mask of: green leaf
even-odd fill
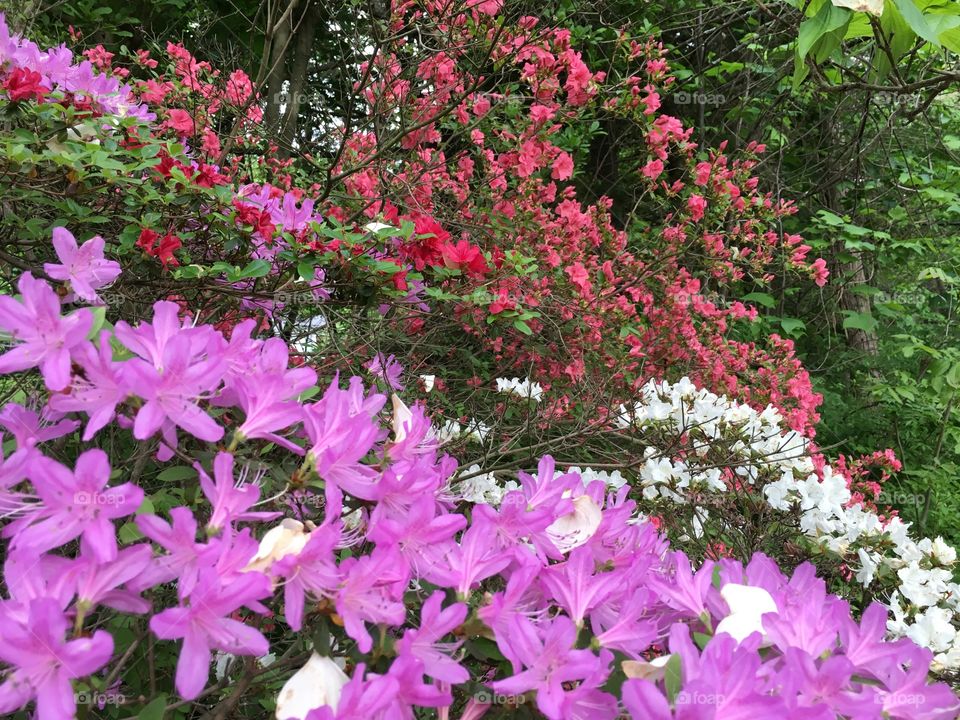
[[[255,259],[248,264],[242,271],[239,276],[242,278],[258,278],[266,276],[270,272],[271,266],[268,261],[261,259]]]
[[[162,482],[176,482],[197,477],[197,471],[191,467],[183,466],[173,466],[165,469],[158,474],[157,479]]]
[[[312,281],[314,278],[316,264],[315,260],[303,260],[298,263],[297,269],[299,277],[304,280]]]
[[[788,318],[781,318],[780,323],[783,330],[790,335],[796,335],[800,331],[806,330],[804,321],[796,318]]]
[[[915,33],[929,42],[938,46],[941,44],[937,34],[927,21],[922,13],[913,0],[894,0],[894,2],[906,22]]]
[[[135,522],[129,522],[121,526],[118,532],[118,539],[121,544],[126,545],[139,541],[144,537]]]
[[[682,667],[681,656],[676,653],[671,655],[665,667],[665,673],[664,677],[665,687],[668,699],[671,703],[675,700],[682,687]]]
[[[847,316],[842,323],[843,329],[857,329],[869,333],[873,332],[877,326],[877,321],[868,313],[858,313],[851,311],[847,311]]]
[[[743,301],[756,303],[768,308],[772,308],[776,306],[776,302],[774,297],[766,293],[759,292],[755,292],[747,295],[742,298]]]
[[[161,694],[153,700],[140,711],[136,717],[136,720],[163,720],[167,701],[167,694]]]
[[[698,632],[693,632],[693,639],[696,644],[700,650],[703,650],[712,638],[712,636],[707,634]]]
[[[523,333],[527,335],[532,335],[533,331],[532,330],[527,323],[520,319],[515,319],[513,322],[513,326],[518,330]]]
[[[849,10],[835,6],[830,2],[826,2],[814,16],[803,21],[800,26],[797,44],[797,57],[802,62],[816,43],[827,34],[841,28],[849,21],[851,14]]]
[[[830,226],[841,226],[846,224],[843,218],[827,210],[820,210],[817,214],[819,220]]]
[[[98,306],[89,308],[93,316],[93,321],[89,332],[87,338],[89,341],[95,339],[103,326],[106,319],[106,306]]]

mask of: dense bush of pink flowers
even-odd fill
[[[503,383],[545,394],[538,430],[583,418],[603,428],[647,378],[681,374],[755,404],[777,406],[794,429],[812,436],[818,399],[788,340],[734,341],[729,326],[753,316],[752,308],[702,294],[705,282],[769,281],[775,268],[790,267],[824,283],[825,270],[798,237],[777,235],[776,220],[792,209],[759,192],[747,159],[699,153],[678,120],[658,113],[658,89],[671,83],[660,47],[623,41],[621,48],[642,70],[618,79],[589,70],[565,30],[540,30],[530,17],[502,30],[490,56],[520,72],[517,87],[536,98],[520,119],[507,120],[511,94],[480,94],[459,49],[487,36],[499,7],[491,1],[470,8],[470,23],[400,4],[395,21],[433,22],[450,46],[416,65],[431,93],[414,92],[402,72],[402,44],[377,57],[370,85],[359,89],[374,111],[405,113],[417,130],[400,140],[404,172],[384,172],[396,159],[367,132],[350,134],[335,168],[336,200],[307,171],[261,147],[260,112],[250,79],[240,70],[225,76],[175,43],[167,46],[168,70],[141,50],[126,68],[100,47],[79,60],[65,47],[43,50],[0,27],[0,79],[3,115],[19,128],[4,152],[4,190],[37,215],[16,223],[30,242],[3,239],[10,264],[0,299],[0,425],[7,435],[0,472],[4,595],[0,603],[0,712],[33,712],[42,720],[74,717],[88,697],[121,698],[100,710],[108,717],[195,707],[229,717],[332,718],[492,718],[518,706],[548,718],[917,718],[953,718],[960,705],[948,686],[928,680],[931,653],[907,640],[886,640],[884,607],[850,608],[806,563],[784,574],[768,556],[694,563],[639,514],[630,486],[614,491],[575,472],[561,472],[546,453],[495,506],[469,500],[418,389],[443,410],[454,384],[473,390],[511,371],[536,379]],[[644,125],[649,152],[640,173],[666,223],[631,237],[613,224],[606,199],[584,207],[569,184],[576,167],[558,132],[596,103]],[[290,336],[306,315],[345,331],[343,355],[313,352]],[[482,357],[468,374],[446,351],[425,354],[437,335],[451,351],[469,342]],[[438,146],[449,127],[468,129],[472,146],[448,158]],[[62,186],[65,202],[30,193],[30,182],[39,172]],[[606,408],[590,403],[578,389],[599,381],[610,387]],[[688,180],[664,179],[670,158],[689,170]],[[374,353],[363,328],[377,326],[386,333]],[[402,401],[367,386],[361,368]],[[264,150],[252,168],[249,153],[231,153],[239,146]],[[694,246],[699,266],[683,263]]]
[[[316,402],[298,399],[317,379],[313,369],[289,366],[289,350],[280,338],[258,339],[253,321],[240,322],[227,337],[212,326],[183,320],[173,302],[157,302],[151,320],[97,328],[90,307],[65,308],[49,283],[24,272],[16,296],[0,295],[0,328],[11,342],[0,358],[0,373],[40,373],[44,387],[30,408],[10,402],[0,412],[0,424],[15,440],[0,469],[4,516],[6,598],[0,604],[0,656],[5,664],[0,709],[10,713],[33,702],[43,720],[74,717],[76,688],[104,689],[105,677],[119,679],[129,650],[113,637],[128,617],[141,617],[155,639],[178,645],[175,666],[158,668],[159,679],[187,701],[221,688],[212,678],[214,652],[262,659],[273,652],[305,665],[278,694],[280,718],[410,718],[416,708],[433,708],[445,717],[481,718],[500,696],[531,703],[546,717],[729,718],[760,714],[810,718],[953,718],[960,704],[947,686],[926,681],[931,653],[907,640],[885,641],[885,609],[874,604],[855,622],[845,601],[829,594],[809,563],[786,576],[764,555],[745,565],[728,559],[695,568],[647,522],[639,522],[628,487],[609,493],[603,483],[558,471],[549,456],[495,507],[458,500],[454,459],[441,452],[430,421],[419,406],[409,408],[395,395],[385,414],[386,396],[367,389],[360,378],[332,382]],[[113,425],[170,460],[191,449],[200,486],[194,502],[154,512],[142,488],[95,443]],[[264,442],[283,448],[298,466],[283,487],[256,470]],[[70,285],[99,286],[108,261],[73,269]],[[317,510],[297,520],[281,501],[293,488]],[[275,664],[244,665],[244,673],[270,674]]]

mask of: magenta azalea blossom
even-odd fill
[[[189,355],[190,360],[203,351],[213,342],[218,334],[211,326],[194,326],[190,323],[181,323],[179,316],[179,308],[174,302],[160,301],[153,305],[153,323],[140,323],[135,329],[123,321],[117,321],[114,330],[116,337],[124,346],[151,364],[158,370],[162,370],[168,362],[167,344],[175,337],[186,337],[190,340]],[[182,345],[177,352],[182,351]]]
[[[70,623],[63,613],[58,602],[52,598],[38,598],[31,601],[26,622],[18,622],[0,609],[0,622],[4,630],[0,634],[0,659],[11,666],[0,686],[0,713],[13,713],[35,698],[38,720],[64,720],[76,716],[76,702],[71,680],[87,676],[99,670],[111,659],[114,645],[112,637],[106,631],[98,630],[91,636],[64,641]]]
[[[15,438],[18,450],[35,447],[38,443],[50,441],[70,434],[80,425],[76,420],[62,419],[62,415],[45,407],[39,414],[16,403],[9,403],[0,410],[0,425],[11,433]]]
[[[399,692],[397,679],[389,676],[372,676],[368,679],[364,678],[366,667],[362,662],[355,669],[352,679],[342,688],[339,700],[335,708],[326,705],[313,709],[306,715],[304,720],[369,720],[373,718],[384,717],[387,709],[395,700]],[[395,714],[388,717],[396,717]]]
[[[317,473],[324,481],[328,516],[334,519],[341,514],[343,491],[365,499],[373,499],[372,486],[376,484],[379,474],[376,469],[360,462],[384,434],[375,417],[387,399],[378,393],[365,396],[363,385],[359,378],[353,377],[347,391],[340,389],[335,377],[319,402],[304,407],[304,426],[311,445],[308,455],[315,465]]]
[[[573,622],[568,617],[558,616],[549,623],[544,625],[538,634],[536,643],[525,649],[522,661],[526,669],[508,678],[493,682],[490,686],[496,691],[511,695],[520,695],[532,690],[537,690],[537,706],[550,720],[561,720],[561,706],[565,696],[564,683],[582,680],[592,675],[600,668],[608,666],[613,656],[609,651],[602,650],[600,658],[589,650],[575,649],[577,630]]]
[[[128,393],[119,371],[122,364],[114,361],[109,332],[103,330],[99,339],[99,348],[89,343],[82,344],[73,351],[73,360],[83,369],[83,377],[75,377],[69,393],[54,394],[50,399],[50,405],[53,409],[61,411],[82,411],[88,414],[88,421],[81,438],[86,442],[90,441],[96,433],[114,419],[117,406],[127,397]]]
[[[144,613],[149,611],[151,604],[136,593],[120,587],[128,582],[145,574],[152,561],[152,550],[148,544],[139,544],[119,551],[116,559],[106,562],[100,562],[95,556],[84,552],[67,567],[64,574],[64,581],[77,593],[78,605],[86,611],[101,605],[129,613]]]
[[[403,367],[392,354],[385,358],[382,353],[378,353],[364,366],[370,373],[384,381],[392,390],[402,391],[405,385],[399,380],[403,371]]]
[[[237,610],[271,594],[270,581],[263,573],[248,572],[223,585],[215,573],[203,575],[188,599],[189,604],[167,609],[152,617],[149,628],[161,639],[183,639],[175,680],[177,690],[184,699],[194,699],[201,693],[209,675],[213,649],[238,655],[263,656],[269,651],[269,643],[259,631],[239,621],[227,617]]]
[[[104,258],[104,240],[99,235],[88,240],[79,247],[73,235],[63,227],[55,227],[53,231],[53,243],[61,264],[46,263],[43,268],[50,278],[68,283],[75,296],[91,304],[101,304],[96,290],[110,283],[119,276],[121,269],[118,263]],[[68,301],[73,298],[68,296]]]
[[[13,535],[12,547],[40,553],[58,547],[82,535],[92,555],[102,562],[113,560],[117,555],[116,530],[112,520],[135,513],[145,496],[140,488],[128,483],[115,487],[108,487],[110,468],[106,452],[93,448],[78,456],[74,472],[47,457],[38,457],[25,469],[41,502],[24,519],[26,526],[15,523],[5,529],[5,535]]]
[[[232,453],[220,452],[214,460],[214,480],[211,479],[199,464],[194,465],[199,475],[201,487],[213,510],[206,527],[217,532],[237,520],[268,520],[277,517],[280,513],[268,512],[248,512],[249,508],[257,502],[260,492],[257,482],[245,482],[247,471],[246,466],[235,483],[233,475],[234,459]]]
[[[291,553],[276,561],[272,567],[272,572],[283,579],[285,610],[287,622],[293,630],[299,631],[302,626],[305,596],[309,593],[316,597],[332,597],[340,583],[341,574],[335,563],[334,550],[341,537],[339,526],[324,525],[312,531],[309,540],[299,553]]]
[[[0,296],[0,331],[6,332],[17,345],[0,356],[0,374],[15,372],[39,366],[47,388],[52,391],[64,390],[70,383],[71,367],[71,350],[85,341],[93,322],[92,313],[87,309],[80,309],[66,316],[60,316],[60,301],[53,289],[44,281],[36,279],[29,273],[24,273],[17,284],[22,297],[21,303],[6,295]]]
[[[395,550],[385,551],[375,549],[372,554],[344,560],[339,569],[345,578],[336,597],[336,610],[343,620],[346,632],[356,641],[361,652],[369,652],[372,647],[372,638],[365,626],[364,622],[381,623],[397,626],[403,623],[406,613],[405,607],[402,601],[404,589],[408,580],[406,565],[400,555]]]
[[[211,416],[199,407],[198,401],[218,387],[226,367],[220,358],[192,361],[191,340],[187,335],[176,335],[164,344],[160,368],[143,360],[133,359],[124,364],[124,378],[129,388],[146,401],[139,410],[134,420],[134,437],[139,440],[148,439],[168,423],[181,428],[195,437],[212,443],[222,438],[224,431]]]
[[[463,623],[467,614],[467,605],[458,602],[442,609],[443,592],[437,591],[427,599],[422,608],[420,628],[407,630],[398,645],[398,653],[413,655],[423,663],[425,674],[437,680],[453,684],[465,683],[471,675],[465,668],[449,656],[460,644],[456,642],[440,643],[441,639]]]
[[[136,525],[145,536],[169,553],[156,558],[159,569],[157,581],[163,583],[177,578],[179,598],[183,598],[190,594],[199,579],[201,569],[214,563],[220,551],[216,540],[206,544],[196,543],[197,521],[188,507],[174,507],[169,511],[173,522],[167,523],[156,515],[146,514],[137,516]]]

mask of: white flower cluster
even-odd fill
[[[474,474],[479,473],[481,469],[479,465],[473,464],[461,472],[466,478],[456,483],[454,491],[450,493],[458,499],[475,504],[483,504],[498,506],[506,493],[519,487],[517,482],[511,481],[501,484],[492,473]]]
[[[473,464],[460,473],[465,479],[457,481],[450,494],[458,499],[472,503],[498,506],[507,492],[519,489],[519,483],[512,479],[502,483],[491,473],[480,473],[481,469],[479,465]],[[603,481],[610,489],[617,490],[628,481],[619,471],[609,472],[588,468],[571,467],[563,472],[579,474],[585,487],[595,480]]]
[[[503,378],[497,378],[497,391],[503,393],[511,393],[524,398],[532,399],[538,403],[542,400],[543,391],[542,387],[539,383],[530,381],[529,378],[520,379],[516,377],[511,379]]]
[[[644,498],[663,497],[683,504],[691,491],[725,493],[731,481],[717,466],[716,457],[706,458],[711,448],[724,447],[725,463],[737,484],[757,487],[772,508],[785,512],[799,510],[801,531],[824,547],[842,557],[856,572],[856,580],[866,587],[876,583],[875,590],[895,588],[886,602],[894,614],[887,627],[893,635],[908,637],[935,652],[935,663],[942,668],[960,668],[960,589],[949,568],[956,560],[956,551],[940,538],[915,540],[909,536],[909,525],[896,517],[886,522],[860,505],[851,505],[851,494],[843,477],[827,466],[816,475],[805,437],[782,426],[783,417],[771,406],[760,412],[695,386],[686,378],[674,384],[652,381],[642,388],[641,399],[631,408],[621,408],[620,425],[657,431],[666,440],[663,449],[647,448],[639,476]],[[665,456],[679,445],[686,451],[681,459]]]
[[[433,428],[434,436],[443,444],[464,436],[469,440],[480,444],[484,444],[490,432],[490,427],[481,421],[470,419],[466,424],[462,424],[458,421],[454,419],[447,419],[442,426]]]

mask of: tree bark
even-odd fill
[[[840,283],[834,284],[837,290],[837,303],[841,311],[848,311],[863,315],[871,315],[871,298],[854,290],[867,285],[866,257],[862,250],[847,250],[842,241],[837,241],[832,248],[833,260],[830,274]],[[870,356],[876,356],[878,352],[878,340],[874,332],[856,328],[846,328],[845,334],[849,347]],[[826,184],[821,191],[825,208],[837,215],[843,215],[841,194],[835,180]],[[832,121],[832,116],[828,115],[823,118],[822,125],[823,131],[821,147],[833,157],[839,143]],[[851,261],[843,262],[836,258],[841,255],[849,255],[853,257]],[[838,179],[842,177],[831,168],[828,177]]]
[[[308,0],[295,33],[294,52],[291,70],[289,77],[289,90],[286,107],[281,127],[281,136],[284,141],[284,147],[291,147],[296,137],[300,112],[304,100],[313,52],[314,41],[319,20],[320,10],[314,3]]]
[[[283,86],[288,76],[286,62],[287,54],[290,47],[293,30],[294,11],[298,0],[289,0],[288,4],[284,6],[273,32],[271,40],[269,66],[266,88],[266,104],[264,112],[264,122],[267,128],[272,131],[278,131],[280,122],[280,107],[287,100],[283,93]]]

